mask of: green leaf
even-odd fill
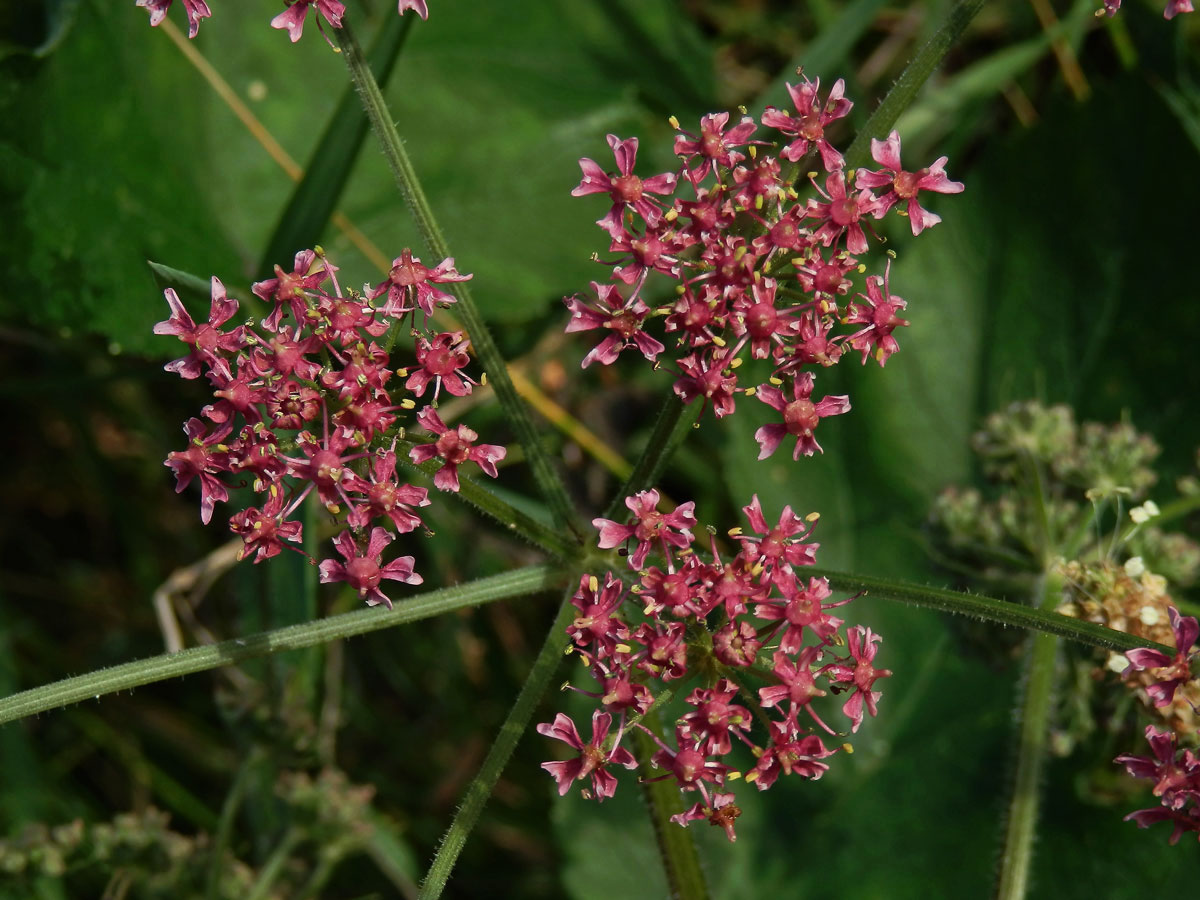
[[[88,3],[80,9],[78,21],[62,38],[59,50],[25,72],[21,89],[5,96],[4,118],[25,123],[19,138],[0,140],[0,192],[11,200],[3,271],[8,284],[23,284],[23,296],[36,289],[37,303],[24,302],[10,310],[15,320],[46,328],[99,333],[128,350],[142,351],[157,346],[150,329],[165,307],[144,262],[149,256],[194,271],[236,271],[238,264],[205,192],[206,172],[195,162],[203,140],[202,107],[178,99],[193,93],[162,33],[148,29],[140,11]],[[172,127],[163,128],[157,112],[169,109]]]

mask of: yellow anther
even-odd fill
[[[599,585],[598,578],[593,575],[589,576],[588,586],[590,591],[594,593],[598,591]]]
[[[681,128],[680,124],[676,116],[672,115],[668,119],[669,124],[676,130],[680,130]]]
[[[781,379],[776,376],[772,376],[768,379],[770,383],[775,386],[780,386],[785,382]]]
[[[846,742],[847,743],[843,743],[842,748],[845,752],[851,754],[854,752],[854,748],[850,743]]]

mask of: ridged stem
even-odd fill
[[[465,584],[431,591],[398,602],[394,609],[365,609],[310,622],[131,662],[27,690],[0,700],[0,724],[103,695],[219,667],[278,652],[299,649],[412,622],[483,603],[525,595],[563,584],[563,575],[554,567],[538,564]]]
[[[1017,740],[1016,763],[1004,832],[1003,846],[994,895],[998,900],[1022,900],[1027,894],[1039,805],[1041,775],[1046,754],[1047,737],[1054,696],[1055,670],[1060,640],[1052,635],[1035,633],[1031,639],[1027,673],[1020,705],[1020,728]],[[1060,579],[1048,575],[1039,580],[1040,594],[1036,599],[1042,610],[1052,609],[1061,596],[1062,584]]]

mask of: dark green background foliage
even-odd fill
[[[821,426],[823,457],[757,463],[753,432],[768,410],[748,400],[730,420],[705,423],[674,462],[663,486],[676,499],[695,498],[703,520],[731,527],[754,491],[769,509],[819,510],[822,566],[945,585],[928,561],[920,528],[937,490],[975,477],[966,439],[987,411],[1026,398],[1074,404],[1080,420],[1131,420],[1163,444],[1160,496],[1195,463],[1200,315],[1193,245],[1200,118],[1194,21],[1162,22],[1158,10],[1135,3],[1109,26],[1094,22],[1089,2],[1059,9],[1062,39],[1077,51],[1091,94],[1073,98],[1030,10],[990,4],[899,126],[910,166],[944,154],[966,193],[931,202],[945,222],[914,242],[904,221],[889,224],[892,291],[908,300],[911,325],[886,369],[848,364],[818,378],[818,392],[851,394],[853,412]],[[160,371],[177,347],[149,330],[167,311],[146,259],[198,275],[219,274],[233,295],[245,298],[295,187],[161,32],[132,3],[46,2],[8,16],[1,85],[0,195],[3,199],[0,383],[10,422],[0,483],[0,692],[10,692],[163,650],[150,599],[157,584],[225,539],[224,526],[200,527],[193,494],[176,498],[162,457],[183,444],[178,425],[204,403],[203,388]],[[507,355],[534,357],[545,391],[630,457],[671,379],[624,358],[613,370],[578,372],[588,340],[562,339],[562,297],[601,277],[600,200],[571,198],[580,155],[606,159],[605,132],[642,137],[639,172],[670,166],[671,113],[688,128],[702,112],[774,100],[799,62],[828,79],[845,75],[860,125],[948,4],[680,2],[432,3],[431,21],[412,26],[386,96],[459,263]],[[374,786],[371,819],[382,837],[337,868],[322,897],[390,896],[385,868],[417,878],[521,682],[554,610],[554,597],[534,597],[210,675],[157,685],[0,728],[0,828],[13,839],[32,823],[98,822],[155,805],[188,840],[214,833],[233,783],[242,799],[226,848],[259,869],[298,814],[274,792],[281,771],[314,771],[332,758],[353,784]],[[990,885],[1006,782],[1017,666],[984,661],[938,616],[865,597],[850,616],[884,633],[881,662],[893,671],[880,712],[823,780],[743,794],[738,844],[694,825],[717,896],[979,897]],[[509,896],[658,897],[664,889],[632,782],[602,807],[556,796],[538,764],[553,751],[536,735],[523,741],[462,860],[448,894],[475,897],[502,882]],[[1140,832],[1119,818],[1149,796],[1092,789],[1106,760],[1081,751],[1049,766],[1034,874],[1034,896],[1138,898],[1200,880],[1196,843],[1167,848],[1165,831]],[[344,67],[313,28],[297,46],[266,26],[272,5],[217,0],[196,44],[294,158],[306,164],[347,85]],[[191,636],[232,637],[352,606],[331,590],[305,599],[299,566],[281,561],[222,577],[197,607]],[[428,586],[453,583],[538,557],[441,497],[429,513],[436,537],[410,539]],[[369,135],[336,205],[390,257],[419,242]],[[99,862],[74,868],[66,881],[9,879],[2,892],[49,898],[100,894],[115,866]],[[581,507],[594,516],[615,485],[564,436],[553,436]],[[322,242],[352,287],[381,276],[339,231],[327,225],[307,239]],[[350,4],[362,41],[392,21],[393,1]],[[336,750],[320,746],[318,712],[341,690]],[[488,440],[507,438],[500,416],[481,406],[468,419]],[[502,473],[502,489],[533,496],[517,465]],[[545,700],[540,722],[572,702],[556,695]],[[294,857],[312,863],[317,829]]]

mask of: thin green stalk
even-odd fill
[[[1125,633],[1042,609],[987,597],[882,578],[854,575],[815,568],[805,570],[806,574],[827,577],[835,591],[846,593],[868,593],[872,596],[925,608],[964,615],[999,624],[1066,638],[1091,646],[1122,651],[1144,647],[1150,647],[1171,655],[1176,651],[1172,648]]]
[[[702,869],[691,828],[682,828],[671,820],[671,816],[684,812],[682,795],[673,778],[651,781],[653,767],[649,760],[659,748],[648,735],[639,729],[633,729],[633,735],[639,756],[642,760],[642,790],[655,835],[668,884],[669,896],[678,900],[703,900],[709,896],[705,877]],[[643,724],[657,733],[662,731],[658,711],[650,710],[644,718]]]
[[[302,843],[303,837],[302,831],[297,827],[292,827],[285,834],[260,871],[259,876],[244,900],[259,900],[268,896],[273,884],[282,872],[293,850]]]
[[[237,813],[245,793],[251,768],[258,763],[258,753],[252,753],[242,761],[229,792],[223,804],[217,828],[211,844],[211,856],[206,877],[205,900],[220,900],[220,879],[226,864],[225,852],[231,848],[233,831]]]
[[[1022,900],[1027,894],[1039,805],[1039,789],[1044,760],[1054,692],[1055,670],[1060,640],[1046,633],[1032,636],[1027,676],[1020,708],[1021,723],[1017,747],[1017,760],[1004,835],[1002,852],[995,893],[996,900]],[[1061,580],[1048,575],[1039,580],[1039,605],[1044,610],[1052,609],[1061,594]]]
[[[856,168],[869,161],[870,139],[884,139],[901,114],[909,107],[924,84],[941,63],[983,5],[983,0],[960,0],[951,10],[942,26],[911,60],[883,101],[871,115],[852,143],[845,156],[847,168]]]
[[[575,589],[569,587],[554,621],[551,626],[526,680],[475,778],[470,785],[425,877],[418,896],[419,900],[433,900],[441,896],[456,861],[518,742],[523,735],[563,656],[563,650],[567,645],[566,630],[575,617],[576,609],[570,601]]]
[[[478,482],[460,475],[460,490],[453,495],[490,516],[509,530],[561,560],[568,561],[578,558],[581,552],[580,543],[545,525],[498,497]],[[433,461],[418,464],[412,463],[405,452],[398,457],[401,463],[410,468],[419,470],[431,478],[441,467]],[[406,439],[397,441],[397,447],[411,448],[417,444]]]
[[[457,311],[466,328],[473,347],[506,414],[512,422],[540,489],[558,525],[574,530],[573,509],[563,482],[542,445],[526,406],[517,393],[508,373],[505,362],[478,310],[465,283],[460,282],[446,285],[457,298]],[[452,255],[438,224],[376,81],[347,22],[335,32],[350,73],[398,186],[420,232],[434,264]]]
[[[632,471],[604,513],[604,518],[614,518],[622,513],[624,500],[655,483],[674,452],[694,426],[701,412],[702,403],[684,404],[672,391],[667,397],[660,411],[648,442]]]
[[[303,648],[425,619],[470,606],[526,595],[562,585],[564,576],[554,567],[538,564],[448,588],[434,590],[400,601],[394,609],[365,609],[209,645],[130,662],[30,689],[0,700],[0,724],[106,694],[219,667],[278,652]]]

